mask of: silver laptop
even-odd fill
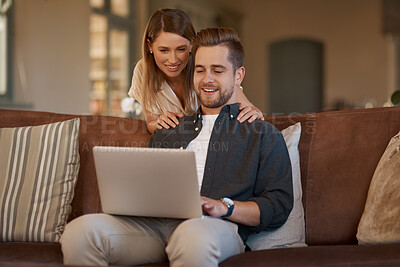
[[[201,205],[194,151],[172,149],[117,147],[95,146],[93,150],[96,171],[102,208],[104,213],[119,215],[159,217],[168,218],[196,218],[202,216]]]

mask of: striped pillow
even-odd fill
[[[79,118],[45,125],[0,129],[0,242],[11,241],[57,242],[62,233],[71,210],[71,203],[79,169],[78,135],[80,122]]]

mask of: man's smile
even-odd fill
[[[210,93],[218,91],[218,88],[207,88],[204,87],[201,89],[207,93]]]

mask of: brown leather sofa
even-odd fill
[[[306,227],[306,242],[309,247],[279,249],[248,252],[232,257],[223,262],[220,266],[388,266],[400,266],[400,244],[361,246],[357,244],[356,234],[358,224],[364,208],[370,182],[378,162],[392,136],[400,131],[400,107],[393,107],[316,113],[316,114],[281,116],[267,118],[280,130],[297,122],[302,123],[302,133],[299,145],[301,170]],[[104,116],[85,115],[81,116],[40,112],[8,110],[0,110],[0,128],[44,124],[79,117],[81,121],[79,140],[80,146],[80,170],[74,198],[72,212],[69,218],[71,220],[83,214],[101,212],[92,152],[94,145],[115,146],[145,146],[150,136],[147,132],[145,122],[133,119]],[[59,243],[0,242],[0,263],[62,263],[62,255]],[[153,266],[161,265],[165,267],[168,263],[153,264]]]

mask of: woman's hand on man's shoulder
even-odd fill
[[[239,108],[240,112],[237,118],[237,120],[241,123],[247,121],[250,123],[256,120],[257,119],[261,120],[265,120],[262,112],[261,111],[261,110],[254,106],[245,106],[241,104],[240,103]]]

